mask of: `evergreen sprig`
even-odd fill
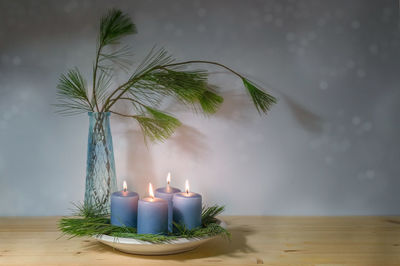
[[[153,141],[158,140],[164,140],[168,138],[172,135],[176,128],[180,126],[181,122],[176,118],[164,112],[146,106],[146,111],[147,109],[148,116],[138,116],[134,117],[139,124],[142,130],[148,138]]]
[[[203,227],[205,227],[210,224],[212,223],[216,223],[217,221],[217,219],[215,217],[222,213],[225,209],[225,208],[226,207],[222,206],[215,205],[210,207],[203,206],[202,211],[202,223]]]
[[[78,68],[75,68],[68,71],[66,75],[61,75],[57,89],[58,89],[57,94],[58,103],[56,105],[58,112],[65,115],[69,115],[78,114],[83,112],[92,111],[93,107],[89,100],[87,87],[86,86],[86,82]]]
[[[59,113],[67,115],[72,115],[84,112],[112,112],[118,115],[131,118],[138,123],[145,137],[153,141],[163,141],[172,135],[176,128],[181,125],[178,119],[158,109],[165,98],[172,98],[193,111],[208,114],[214,114],[223,102],[223,97],[208,84],[208,70],[193,70],[186,67],[196,64],[202,64],[218,66],[232,73],[241,79],[259,113],[265,115],[276,102],[276,98],[261,89],[243,75],[220,63],[211,61],[197,60],[178,62],[165,49],[153,47],[138,66],[134,70],[131,60],[132,53],[129,46],[121,44],[123,38],[136,33],[136,27],[129,16],[120,10],[112,9],[100,19],[99,32],[93,69],[92,87],[88,89],[86,82],[77,68],[68,71],[66,75],[62,75],[57,87],[58,102],[56,106]],[[113,88],[113,78],[118,67],[131,74],[125,82]],[[130,113],[120,113],[115,110],[115,105],[122,101],[130,101]]]
[[[100,25],[100,29],[99,42],[100,46],[104,46],[112,44],[116,44],[124,37],[136,33],[136,26],[132,22],[130,18],[127,14],[123,14],[121,10],[111,9],[106,15],[101,18]]]
[[[243,83],[244,85],[247,89],[259,113],[264,112],[262,113],[267,113],[270,109],[272,105],[276,103],[276,98],[266,93],[258,88],[250,81],[244,78],[242,78]]]
[[[101,207],[90,205],[74,204],[73,217],[63,217],[59,222],[58,226],[62,233],[71,237],[77,237],[107,235],[115,237],[131,238],[152,243],[164,243],[181,238],[200,238],[216,236],[218,235],[229,239],[230,235],[229,231],[219,225],[215,216],[221,213],[225,208],[220,206],[203,207],[202,216],[202,226],[190,230],[179,224],[174,223],[174,231],[165,235],[157,234],[137,234],[136,228],[122,226],[122,227],[111,225],[110,222],[109,214]]]
[[[182,238],[198,238],[209,237],[219,235],[225,238],[230,239],[231,235],[230,235],[229,231],[228,231],[216,223],[210,223],[206,226],[204,226],[192,229],[188,229],[183,225],[178,224],[174,223],[174,231],[173,236],[176,236]]]

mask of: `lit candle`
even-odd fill
[[[125,181],[123,183],[123,191],[114,192],[111,196],[111,224],[114,225],[119,226],[136,227],[137,223],[138,201],[139,198],[137,193],[127,190],[127,185]]]
[[[165,200],[160,198],[154,197],[153,188],[150,182],[149,185],[149,197],[144,198],[138,201],[138,213],[137,234],[162,234],[167,232],[168,214],[168,202]]]
[[[189,183],[187,179],[186,181],[185,188],[185,192],[175,193],[173,196],[173,221],[179,224],[183,224],[187,229],[191,229],[201,226],[202,199],[201,195],[193,192],[189,192]]]
[[[173,225],[172,227],[173,215],[173,209],[172,202],[173,194],[179,192],[180,192],[180,190],[171,186],[170,187],[171,179],[171,175],[172,174],[168,173],[167,178],[167,186],[165,187],[156,189],[155,194],[156,197],[161,198],[167,200],[168,204],[168,231],[172,233]]]

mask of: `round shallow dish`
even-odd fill
[[[162,255],[175,254],[192,250],[216,237],[193,238],[189,239],[185,238],[176,239],[165,243],[160,243],[154,244],[149,242],[128,238],[122,238],[114,237],[106,235],[94,236],[95,239],[104,244],[126,253],[136,254],[143,255]],[[226,229],[226,223],[221,220],[217,220],[220,226]]]

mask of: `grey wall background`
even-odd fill
[[[399,118],[400,110],[399,69],[399,22],[397,1],[173,1],[0,1],[0,215],[52,215],[67,214],[70,202],[83,200],[88,122],[86,115],[66,119],[54,114],[55,88],[59,75],[74,66],[78,66],[88,75],[93,61],[98,19],[110,6],[120,8],[132,15],[140,33],[126,41],[133,45],[138,62],[155,43],[163,46],[181,60],[206,59],[222,62],[252,77],[271,91],[280,101],[267,117],[260,117],[244,94],[239,79],[224,73],[211,75],[211,82],[222,87],[226,96],[225,104],[215,117],[206,118],[178,110],[178,117],[185,123],[167,143],[145,146],[135,124],[113,117],[112,126],[117,171],[119,186],[125,178],[130,187],[144,196],[149,180],[157,186],[163,186],[167,171],[172,171],[174,185],[183,186],[185,178],[190,179],[192,190],[202,193],[207,202],[227,205],[227,214],[313,215],[400,214],[400,185]]]

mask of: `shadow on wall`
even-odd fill
[[[121,135],[126,139],[128,147],[135,147],[127,150],[127,173],[135,173],[132,177],[131,183],[140,190],[147,191],[147,186],[151,176],[155,176],[154,170],[153,159],[151,153],[151,142],[146,145],[141,130],[128,129]],[[217,117],[227,121],[232,121],[239,124],[250,123],[255,120],[255,109],[253,104],[246,93],[239,93],[235,91],[229,91],[221,93],[224,98],[224,103],[215,115]],[[202,132],[195,128],[187,125],[181,125],[168,141],[181,153],[190,158],[204,158],[207,154],[209,149],[205,140],[205,136]],[[320,134],[322,130],[322,119],[318,116],[304,107],[291,97],[282,93],[278,93],[282,96],[283,101],[277,104],[286,103],[297,122],[306,130],[310,132]],[[185,110],[173,103],[164,109],[171,113],[180,112]],[[128,107],[122,107],[122,113],[129,113]],[[118,120],[125,121],[127,118],[118,117]]]
[[[208,148],[207,144],[205,140],[205,135],[201,132],[195,128],[187,125],[183,125],[178,128],[174,134],[169,140],[170,144],[171,142],[175,148],[185,155],[197,158],[204,158],[208,152]]]
[[[150,181],[150,177],[155,176],[152,157],[150,149],[146,145],[141,131],[137,130],[128,130],[123,133],[123,137],[127,140],[127,147],[135,147],[133,148],[127,149],[127,153],[126,157],[127,163],[127,173],[134,173],[131,177],[130,183],[140,191],[147,191],[148,185]]]
[[[306,130],[312,133],[321,133],[322,131],[322,125],[323,119],[319,116],[309,110],[294,100],[294,99],[287,95],[281,93],[284,100],[287,105],[291,111],[296,121]]]

